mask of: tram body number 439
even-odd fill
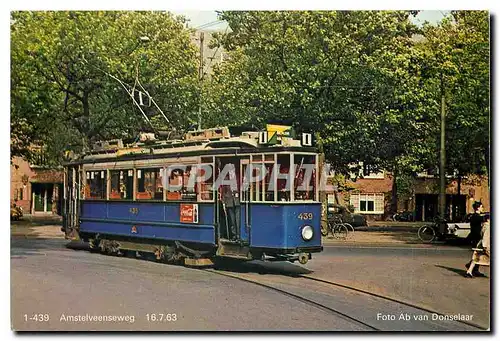
[[[313,213],[299,213],[298,218],[301,220],[312,220],[313,218]]]

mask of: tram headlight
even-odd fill
[[[306,241],[308,241],[312,239],[314,234],[313,228],[311,226],[307,225],[303,227],[301,232],[302,236],[302,238]]]

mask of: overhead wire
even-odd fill
[[[203,71],[203,75],[206,75],[210,67],[213,60],[221,45],[219,45],[214,52],[214,53],[210,59],[208,64],[206,68],[206,71]],[[225,35],[227,32],[229,28],[229,26],[227,26],[223,34]]]

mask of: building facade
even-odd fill
[[[390,217],[392,213],[391,208],[393,184],[393,177],[390,173],[384,171],[376,173],[360,174],[356,180],[347,180],[345,186],[346,190],[341,191],[335,195],[328,192],[328,203],[338,203],[345,206],[350,206],[353,212],[365,215],[368,221],[384,220]],[[459,185],[457,179],[448,178],[446,192],[446,218],[450,221],[462,221],[465,215],[473,212],[472,204],[476,201],[482,201],[485,212],[490,210],[490,198],[488,176],[471,175],[462,178]],[[409,194],[398,196],[397,209],[399,211],[412,212],[416,221],[431,221],[438,216],[439,177],[420,174],[411,181]]]
[[[23,158],[15,157],[11,163],[11,179],[10,200],[11,204],[15,203],[18,206],[22,207],[25,214],[61,214],[62,204],[63,182],[63,170],[36,166],[31,164]]]

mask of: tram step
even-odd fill
[[[231,244],[225,244],[221,243],[216,253],[218,257],[219,256],[227,256],[235,258],[244,259],[251,259],[251,257],[250,250],[248,246],[243,246]]]
[[[240,240],[242,241],[230,240],[221,238],[219,240],[221,244],[232,245],[245,246],[249,246],[249,245],[248,241],[246,241]]]

